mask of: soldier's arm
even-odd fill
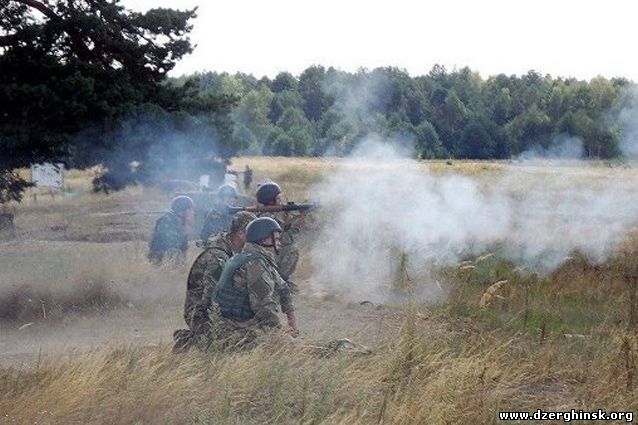
[[[288,327],[288,331],[291,335],[296,336],[299,334],[295,310],[291,296],[292,292],[290,287],[287,282],[280,275],[276,286],[276,290],[279,296],[282,312],[287,315]]]
[[[282,313],[287,314],[294,311],[294,307],[291,294],[291,290],[287,282],[282,279],[281,277],[281,281],[277,283],[277,291],[279,295]]]
[[[247,286],[251,308],[255,314],[254,319],[260,327],[272,327],[279,328],[282,326],[278,315],[275,289],[276,283],[273,279],[271,274],[262,260],[257,260],[248,264],[246,272]]]

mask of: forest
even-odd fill
[[[28,0],[0,0],[0,147],[5,154],[0,157],[0,203],[19,199],[27,183],[14,171],[35,162],[54,161],[79,169],[100,165],[106,170],[96,188],[119,189],[130,183],[153,183],[166,178],[190,179],[215,169],[237,155],[304,156],[347,156],[362,139],[374,138],[403,146],[415,159],[509,159],[532,154],[541,156],[608,159],[628,156],[623,146],[634,135],[633,112],[638,111],[633,83],[627,79],[598,77],[588,81],[544,75],[531,70],[522,76],[501,74],[485,77],[467,67],[449,70],[436,64],[425,75],[413,75],[393,66],[351,72],[313,64],[297,75],[284,71],[273,77],[206,71],[174,78],[169,73],[180,59],[194,50],[189,36],[198,10],[152,9],[144,13],[128,10],[117,1],[104,0],[63,2]]]
[[[624,129],[617,115],[632,102],[630,82],[622,78],[607,79],[600,76],[588,82],[545,75],[533,71],[521,76],[499,74],[485,79],[469,68],[448,71],[444,66],[436,65],[425,75],[411,77],[405,70],[394,68],[362,69],[355,73],[319,66],[310,66],[298,76],[283,71],[272,79],[265,77],[258,79],[251,75],[207,72],[170,80],[175,85],[195,84],[200,95],[232,96],[238,100],[230,115],[233,121],[232,145],[237,151],[268,155],[289,156],[345,155],[362,139],[372,134],[410,144],[419,158],[507,159],[530,150],[547,151],[561,141],[561,136],[576,137],[582,141],[582,158],[612,158],[621,155],[619,145]]]

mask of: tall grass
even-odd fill
[[[273,343],[249,352],[191,352],[173,356],[170,344],[144,346],[122,343],[85,352],[62,353],[25,367],[0,365],[0,424],[468,424],[498,423],[498,411],[577,410],[638,411],[638,237],[629,234],[625,242],[606,263],[594,265],[576,253],[552,274],[531,273],[490,253],[433,272],[447,294],[434,305],[421,305],[413,301],[401,306],[366,307],[364,318],[373,328],[369,354],[321,349],[342,332],[352,335],[347,322],[331,335],[323,334],[320,326],[293,343]],[[95,233],[96,222],[107,232],[114,224],[94,217],[70,222],[65,241],[51,242],[19,241],[0,245],[0,307],[5,321],[43,320],[41,304],[45,305],[49,319],[63,316],[74,306],[91,309],[118,308],[119,303],[147,303],[151,315],[183,300],[185,268],[154,268],[147,263],[145,242],[69,242],[77,232]],[[265,177],[281,180],[291,199],[312,199],[307,189],[325,170],[342,165],[331,161],[247,158],[235,161],[240,171],[246,161],[255,171],[255,180]],[[89,212],[128,210],[144,197],[133,189],[104,201],[91,195],[82,198],[25,204],[17,224],[36,235],[42,222],[82,208]],[[418,282],[408,274],[407,257],[397,252],[397,275],[392,289],[409,300]],[[334,312],[353,314],[351,306],[332,301],[334,308],[303,298],[301,304],[326,313],[324,330],[338,325]],[[421,164],[442,173],[457,167],[470,174],[498,171],[502,165],[454,163]],[[26,299],[36,300],[35,305],[16,316],[11,307]],[[11,289],[22,289],[21,298],[10,298]],[[150,202],[161,203],[159,195]]]
[[[439,318],[430,323],[408,314],[399,335],[391,336],[371,356],[355,356],[347,352],[318,357],[301,345],[267,346],[250,352],[230,354],[190,352],[184,355],[172,355],[168,346],[153,348],[115,347],[59,360],[28,370],[0,369],[0,409],[8,423],[165,424],[286,424],[291,423],[346,424],[496,423],[498,410],[599,409],[635,410],[638,406],[634,383],[637,343],[635,334],[617,330],[608,336],[575,340],[557,339],[541,345],[532,338],[491,329],[481,323]]]

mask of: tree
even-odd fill
[[[270,109],[270,105],[273,99],[274,95],[267,86],[260,86],[258,89],[252,90],[241,99],[233,112],[233,117],[234,121],[247,127],[254,135],[259,140],[263,140],[269,132],[271,127],[270,122],[268,117]]]
[[[275,94],[270,105],[270,110],[268,114],[268,118],[272,124],[276,124],[285,110],[289,108],[296,108],[303,112],[303,100],[301,96],[297,91],[291,90],[286,90],[275,93]]]
[[[314,143],[314,139],[312,135],[313,131],[312,125],[300,110],[293,108],[288,108],[283,113],[277,123],[277,127],[283,130],[292,140],[290,150],[285,153],[282,152],[278,153],[287,156],[292,155],[305,155],[309,153],[311,147]]]
[[[0,117],[0,140],[3,150],[12,152],[11,157],[4,155],[0,159],[0,172],[5,173],[14,168],[39,160],[69,158],[79,150],[73,144],[78,133],[90,127],[101,132],[117,127],[118,120],[140,105],[155,104],[165,110],[178,110],[190,102],[191,107],[196,106],[183,90],[175,86],[162,84],[167,74],[179,59],[193,50],[187,35],[192,27],[190,22],[196,15],[195,10],[152,9],[145,13],[132,12],[121,6],[119,0],[0,0]],[[122,142],[113,138],[104,137],[99,141],[106,144],[95,149],[96,154],[112,148],[109,144]],[[87,165],[103,160],[98,156],[84,155],[85,162],[74,161],[78,165]],[[224,102],[203,101],[198,104],[204,107],[221,106]]]
[[[492,139],[482,124],[479,120],[471,120],[465,127],[462,132],[462,135],[456,148],[456,154],[458,158],[479,159],[487,159],[495,157],[496,142]]]
[[[415,128],[415,133],[416,139],[415,141],[417,152],[420,158],[427,159],[440,158],[444,158],[449,155],[443,146],[435,129],[429,121],[424,121]]]
[[[304,71],[300,76],[299,81],[299,91],[304,100],[304,111],[306,116],[309,120],[316,121],[320,120],[322,114],[330,107],[334,100],[324,92],[325,69],[320,66],[311,66]]]
[[[278,127],[273,127],[268,136],[264,148],[264,153],[269,155],[284,156],[293,156],[295,148],[294,144],[295,144],[294,140]]]
[[[275,93],[277,93],[288,90],[294,91],[297,89],[298,83],[296,79],[290,73],[286,72],[280,72],[275,78],[272,82],[271,86],[271,90]]]
[[[552,123],[549,117],[535,105],[516,117],[505,126],[505,130],[508,134],[511,144],[509,150],[513,155],[517,155],[524,151],[536,146],[547,148],[551,142],[552,128]]]

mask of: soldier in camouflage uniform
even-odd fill
[[[211,236],[221,232],[227,232],[230,230],[232,219],[232,214],[227,207],[234,205],[237,199],[237,194],[236,190],[233,186],[226,184],[219,186],[217,193],[217,198],[215,206],[208,212],[204,222],[200,236],[201,239],[205,241]]]
[[[213,236],[203,243],[204,250],[194,262],[188,275],[184,314],[184,318],[190,330],[195,334],[206,334],[209,330],[208,310],[211,306],[211,295],[215,290],[216,285],[225,264],[232,255],[241,251],[246,241],[246,225],[256,217],[253,213],[243,211],[233,215],[229,233],[224,232]]]
[[[292,289],[296,291],[296,285],[290,281],[290,277],[296,268],[299,257],[299,251],[295,243],[295,235],[299,233],[300,228],[295,216],[288,212],[278,212],[276,213],[260,213],[258,217],[269,217],[277,221],[283,230],[281,237],[281,248],[277,256],[277,263],[280,275],[284,280],[288,281]],[[279,185],[274,182],[267,182],[260,185],[256,193],[257,201],[262,205],[281,205],[283,194]]]
[[[270,338],[281,333],[275,332],[283,327],[278,314],[279,310],[287,316],[287,333],[295,336],[298,332],[296,317],[289,285],[279,274],[275,258],[281,246],[281,237],[282,229],[276,221],[267,217],[261,217],[251,222],[246,229],[246,243],[241,253],[234,256],[226,263],[215,292],[218,309],[211,314],[211,321],[216,338],[227,348],[237,347],[248,348],[261,341],[265,337]]]
[[[159,264],[164,260],[170,259],[179,262],[183,262],[188,248],[188,234],[193,224],[194,214],[193,203],[192,199],[186,196],[177,196],[171,203],[171,210],[157,220],[151,240],[149,244],[149,260],[155,264]]]

